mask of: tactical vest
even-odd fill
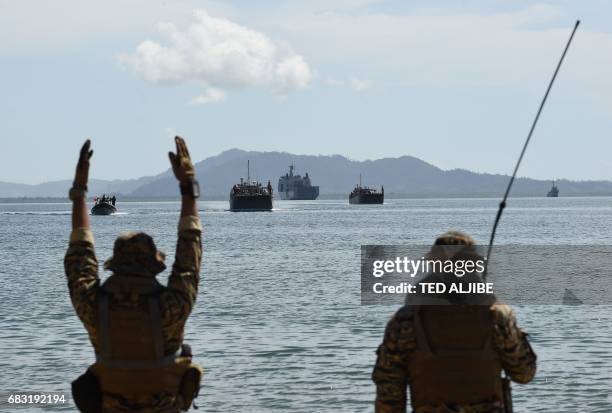
[[[179,396],[182,392],[182,381],[187,371],[191,368],[202,369],[191,363],[191,357],[180,357],[180,347],[175,354],[164,354],[164,345],[161,328],[160,297],[163,287],[153,278],[122,277],[114,275],[110,278],[101,289],[98,299],[98,346],[95,364],[89,368],[98,378],[103,397],[107,395],[119,396],[135,403],[146,403],[155,395],[167,393]],[[117,305],[109,306],[110,299],[117,300]]]
[[[492,344],[492,335],[493,329],[489,306],[414,306],[414,326],[417,346],[408,367],[410,380],[411,402],[413,409],[426,406],[462,405],[488,401],[503,401],[501,373],[502,368],[500,359]]]

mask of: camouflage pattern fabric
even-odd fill
[[[183,339],[185,323],[194,305],[197,294],[202,250],[201,243],[201,226],[199,218],[194,216],[185,216],[179,221],[178,236],[175,260],[170,277],[160,296],[162,333],[164,344],[164,355],[172,354],[178,350]],[[71,300],[76,313],[87,330],[94,349],[98,352],[98,308],[97,297],[101,285],[98,273],[98,263],[94,249],[93,235],[89,229],[75,229],[71,234],[69,247],[64,260],[64,264]],[[146,412],[166,412],[179,411],[171,407],[174,403],[174,394],[158,395],[154,400],[134,402],[117,397],[104,399],[105,412],[141,411]]]
[[[377,359],[372,378],[376,385],[376,392],[375,411],[379,413],[406,413],[407,397],[407,387],[410,383],[407,367],[417,344],[412,310],[408,307],[402,307],[392,318],[387,325],[383,341],[377,351]],[[520,383],[527,383],[534,377],[536,369],[536,356],[528,342],[527,335],[518,328],[515,317],[509,306],[502,304],[495,304],[490,307],[492,315],[493,342],[501,361],[503,367],[514,381]],[[483,401],[482,403],[467,405],[439,406],[423,406],[414,411],[417,413],[503,413],[503,406],[498,402],[491,402]]]
[[[123,272],[130,274],[135,274],[143,276],[154,276],[166,269],[165,261],[165,254],[157,250],[152,237],[145,233],[139,232],[128,232],[118,237],[115,242],[114,247],[113,256],[103,264],[106,270],[111,270],[115,273]]]

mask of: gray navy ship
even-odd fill
[[[293,164],[289,166],[289,172],[279,178],[278,185],[278,192],[282,200],[315,200],[319,194],[319,186],[312,186],[308,173],[307,172],[303,178],[301,175],[294,175],[294,166]]]
[[[548,193],[547,192],[547,197],[557,197],[559,196],[559,192],[558,188],[555,183],[555,180],[553,180],[552,183],[552,187]]]

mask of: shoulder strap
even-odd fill
[[[416,338],[417,348],[431,358],[434,355],[432,351],[426,334],[422,323],[421,312],[421,306],[413,306],[413,313],[415,332]]]
[[[101,288],[98,297],[98,316],[99,326],[98,330],[99,352],[102,357],[110,360],[111,356],[109,326],[109,316],[108,295]]]
[[[149,296],[148,299],[149,312],[150,316],[151,326],[153,334],[154,348],[156,359],[161,359],[164,357],[163,346],[163,339],[161,326],[160,301],[159,296],[155,295],[156,296]]]

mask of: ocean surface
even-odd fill
[[[448,229],[461,229],[486,243],[497,207],[497,199],[388,199],[383,206],[349,206],[346,200],[300,201],[276,201],[273,212],[230,213],[227,202],[201,202],[200,209],[204,224],[202,274],[197,304],[187,324],[186,341],[192,345],[196,361],[206,369],[198,404],[203,412],[372,412],[375,389],[370,379],[376,350],[382,338],[385,325],[397,306],[360,306],[360,245],[365,244],[430,244],[436,236]],[[70,230],[70,204],[0,204],[0,352],[0,392],[4,399],[10,392],[70,392],[70,382],[84,371],[94,358],[88,338],[71,305],[63,271],[63,259]],[[515,412],[612,412],[612,306],[526,305],[515,309],[520,325],[529,332],[538,357],[538,375],[530,385],[513,385]],[[612,198],[511,198],[498,230],[497,244],[553,245],[576,244],[612,244]],[[179,210],[178,202],[118,203],[120,214],[106,217],[91,217],[99,262],[109,257],[115,237],[125,230],[143,230],[151,234],[172,263]],[[46,410],[30,406],[18,408],[22,412]],[[74,406],[67,405],[62,410],[74,411]]]

